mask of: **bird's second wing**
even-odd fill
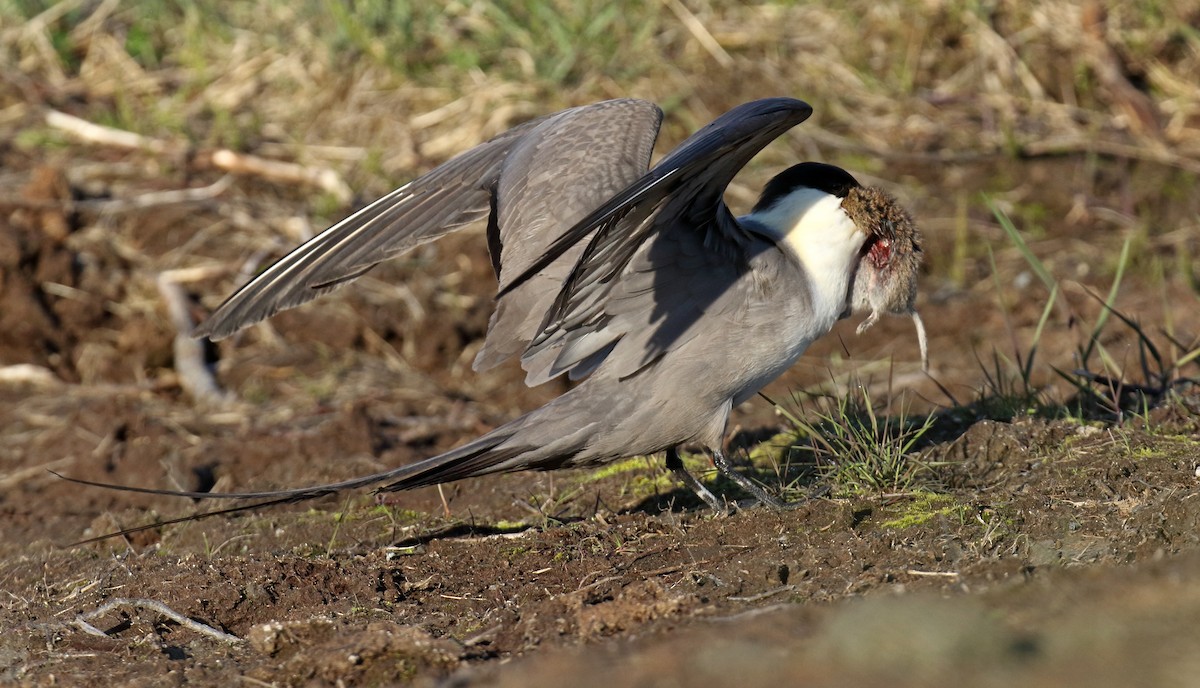
[[[574,379],[596,368],[619,339],[630,333],[618,324],[632,325],[636,320],[613,317],[613,310],[630,311],[616,302],[639,292],[648,308],[661,310],[678,302],[693,303],[681,311],[700,312],[719,294],[694,285],[686,296],[672,301],[664,282],[686,277],[702,281],[708,279],[704,271],[681,269],[659,278],[637,276],[664,265],[693,263],[709,270],[726,263],[732,271],[747,260],[744,248],[746,241],[722,200],[726,187],[739,170],[773,139],[810,116],[812,108],[800,101],[784,97],[749,102],[730,111],[690,137],[644,176],[574,226],[548,248],[545,254],[505,288],[511,290],[587,238],[591,237],[522,359],[533,383],[569,370]],[[656,348],[638,357],[653,360],[671,342],[662,340],[663,330],[656,330],[658,336],[645,339]],[[665,232],[693,232],[692,238],[674,237],[647,246],[649,239]],[[664,254],[671,250],[696,253],[692,257]],[[712,283],[728,286],[732,277],[724,275]]]
[[[741,243],[719,238],[723,230],[715,226],[716,219],[707,227],[666,225],[653,231],[634,253],[619,276],[604,288],[605,298],[588,316],[562,326],[550,340],[554,346],[532,346],[523,361],[529,371],[539,374],[534,383],[567,372],[573,380],[590,374],[603,364],[614,377],[630,377],[658,361],[666,352],[678,349],[701,332],[701,321],[733,323],[739,319],[734,315],[740,306],[736,284],[746,278],[751,247],[762,248],[762,241]]]

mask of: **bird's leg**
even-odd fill
[[[736,471],[722,450],[713,448],[712,453],[714,462],[719,472],[736,483],[763,504],[769,507],[777,509],[783,509],[790,506],[767,492],[762,486]]]
[[[725,505],[694,476],[687,471],[680,457],[677,446],[666,450],[666,467],[673,472],[678,480],[693,490],[695,494],[715,511],[722,514],[726,513]]]

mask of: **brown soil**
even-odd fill
[[[0,362],[38,366],[42,373],[0,385],[0,621],[0,681],[26,684],[375,685],[617,685],[1191,685],[1200,671],[1200,477],[1200,401],[1193,386],[1142,414],[1005,414],[988,402],[944,411],[919,451],[934,467],[936,497],[920,491],[817,499],[786,513],[751,507],[717,518],[669,481],[655,459],[618,472],[509,475],[402,494],[383,505],[359,496],[160,528],[99,544],[65,548],[72,541],[197,508],[175,499],[79,488],[45,472],[134,485],[229,490],[320,483],[416,460],[463,441],[562,390],[525,389],[512,369],[476,377],[468,368],[488,315],[490,275],[479,235],[455,237],[311,307],[284,314],[215,350],[219,379],[239,400],[199,405],[181,391],[172,368],[172,330],[153,288],[154,276],[180,245],[236,263],[247,251],[203,230],[221,217],[220,205],[153,209],[113,221],[64,204],[79,195],[59,169],[13,158],[9,169],[26,169],[20,200],[0,218]],[[987,285],[922,297],[935,357],[933,379],[915,373],[916,347],[906,321],[886,322],[859,339],[848,322],[768,392],[778,398],[857,368],[877,392],[890,385],[926,406],[990,399],[974,352],[1035,327],[1045,297],[1013,285],[1007,317]],[[1192,303],[1171,314],[1181,340],[1200,331],[1194,294],[1168,284],[1169,296],[1131,280],[1120,304],[1150,322],[1163,322],[1162,303]],[[1079,326],[1055,316],[1038,355],[1067,367]],[[763,401],[738,410],[740,436],[774,432],[779,422]],[[132,602],[90,615],[113,600],[148,600],[242,640],[230,643]],[[244,182],[237,201],[250,209],[298,204]],[[229,277],[190,287],[209,307],[233,285]],[[1132,358],[1131,333],[1116,327],[1106,346]],[[1096,314],[1095,302],[1078,288],[1065,297],[1078,312]],[[397,299],[391,284],[405,284],[411,296]],[[1011,277],[1019,258],[1000,256]],[[82,614],[99,637],[73,621]]]

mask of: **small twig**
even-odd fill
[[[939,577],[957,579],[961,576],[956,572],[925,571],[921,570],[909,569],[905,571],[909,575],[921,577]]]
[[[44,475],[46,470],[59,467],[74,459],[71,457],[57,459],[50,462],[17,470],[5,475],[0,475],[0,490],[4,490],[19,484],[31,478]]]
[[[222,542],[211,551],[208,556],[211,558],[215,557],[226,545],[238,541],[252,538],[253,536],[249,534],[241,534],[229,538]]]
[[[438,596],[447,599],[461,601],[478,601],[485,602],[490,600],[480,597],[476,597],[453,595],[443,593]]]
[[[353,197],[353,192],[334,170],[326,167],[311,167],[295,163],[271,160],[257,156],[238,153],[224,148],[211,153],[209,160],[213,166],[228,172],[258,176],[280,182],[304,184],[314,186],[334,195],[342,203],[348,203]]]
[[[478,633],[462,641],[463,646],[470,647],[476,645],[482,642],[489,641],[497,632],[503,628],[503,624],[498,624],[494,626]]]
[[[106,633],[94,626],[88,623],[81,618],[77,618],[70,624],[79,628],[85,632],[91,635],[108,638]]]
[[[1192,153],[1180,153],[1173,150],[1107,140],[1081,134],[1071,133],[1016,144],[1014,149],[996,147],[990,150],[943,150],[935,152],[912,151],[867,144],[814,127],[806,133],[822,145],[853,153],[868,154],[883,160],[945,164],[966,164],[1017,157],[1024,159],[1059,157],[1092,154],[1119,159],[1149,162],[1192,172],[1200,172],[1200,161],[1195,160]]]
[[[1200,162],[1185,154],[1178,153],[1171,149],[1150,147],[1095,138],[1083,134],[1070,133],[1056,138],[1049,137],[1020,144],[1019,155],[1026,158],[1045,157],[1079,154],[1094,154],[1123,159],[1142,161],[1160,164],[1192,172],[1200,172]]]
[[[10,384],[15,385],[21,384],[42,387],[58,386],[64,382],[52,372],[46,368],[32,364],[14,364],[10,365],[0,366],[0,385]]]
[[[90,621],[106,614],[119,607],[133,607],[155,612],[196,633],[229,643],[242,643],[243,639],[187,617],[171,609],[164,604],[155,600],[140,598],[115,598],[95,610],[78,615],[69,622],[54,624],[37,624],[30,627],[39,629],[56,628],[67,626],[73,626],[88,634],[104,637],[109,637],[107,633],[92,625]]]
[[[313,167],[295,163],[271,160],[257,156],[235,152],[227,149],[219,149],[211,152],[198,152],[191,158],[194,164],[201,167],[207,165],[232,173],[257,176],[280,182],[314,186],[334,195],[343,203],[350,202],[354,193],[333,169],[325,167]],[[44,121],[50,126],[64,131],[83,142],[145,152],[156,155],[181,155],[190,149],[184,142],[153,139],[136,133],[96,124],[56,110],[47,110]]]
[[[45,115],[45,121],[50,126],[64,131],[83,142],[149,152],[155,154],[164,154],[174,152],[181,152],[185,149],[177,145],[173,146],[166,142],[150,138],[131,132],[95,124],[86,120],[55,110],[48,110]]]
[[[215,198],[229,188],[232,178],[227,174],[208,186],[164,191],[143,193],[126,199],[100,200],[75,202],[75,207],[84,210],[93,210],[106,213],[126,212],[168,205],[203,202]]]
[[[714,59],[720,65],[725,68],[732,68],[734,60],[709,31],[700,19],[679,0],[664,0],[664,4],[673,12],[697,41]]]
[[[593,589],[607,583],[620,580],[620,576],[609,576],[600,578],[599,579],[585,585],[584,586],[581,580],[579,587],[573,592],[578,593]],[[583,579],[586,580],[587,576]]]
[[[161,206],[203,202],[215,198],[227,190],[233,179],[227,175],[208,186],[143,193],[128,198],[81,200],[52,200],[30,199],[14,196],[0,196],[0,208],[22,208],[34,210],[61,210],[65,212],[79,211],[109,214],[136,211]]]
[[[794,605],[790,603],[780,603],[763,607],[754,608],[728,616],[709,617],[708,621],[716,623],[740,622],[766,614],[770,614],[786,610],[794,609]]]
[[[747,596],[730,596],[726,598],[731,601],[742,602],[754,602],[774,596],[784,592],[789,592],[796,589],[796,585],[784,585],[755,595]]]
[[[205,360],[204,344],[190,335],[194,325],[188,307],[187,296],[180,284],[195,281],[223,272],[225,268],[213,267],[200,267],[165,271],[158,276],[156,283],[159,292],[166,303],[170,321],[176,330],[174,341],[174,363],[181,385],[195,400],[222,401],[228,399]]]

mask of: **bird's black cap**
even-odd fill
[[[862,186],[848,172],[836,166],[817,162],[805,162],[793,166],[775,176],[767,183],[751,212],[756,212],[770,208],[776,202],[798,188],[812,188],[844,199],[851,190]]]

